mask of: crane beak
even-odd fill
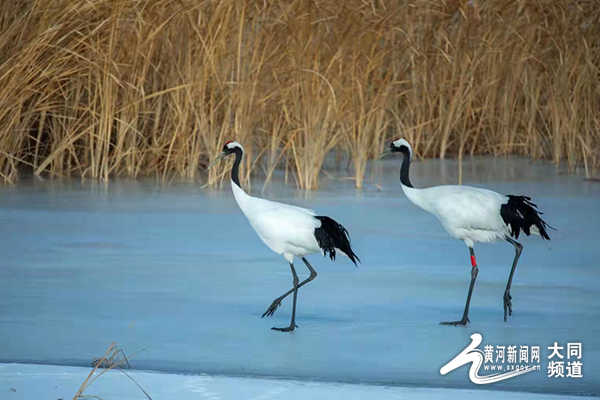
[[[391,151],[388,147],[388,149],[384,150],[377,159],[380,159],[386,156],[390,153],[391,153]]]
[[[207,170],[209,170],[214,166],[222,159],[227,155],[223,152],[207,167]]]

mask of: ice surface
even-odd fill
[[[0,188],[0,362],[30,362],[87,366],[115,340],[128,354],[146,349],[134,359],[134,368],[173,372],[199,373],[406,386],[504,390],[600,396],[600,270],[598,262],[600,185],[547,165],[516,159],[477,160],[464,162],[463,183],[486,187],[503,193],[531,195],[556,231],[551,231],[552,242],[544,242],[538,237],[520,239],[525,247],[512,287],[514,317],[503,323],[502,296],[514,253],[509,243],[476,246],[480,271],[473,297],[468,328],[440,326],[438,321],[460,319],[470,278],[469,252],[464,244],[449,237],[435,218],[408,202],[398,184],[399,161],[396,157],[374,166],[373,178],[361,192],[354,189],[351,180],[323,179],[323,189],[307,194],[275,182],[261,196],[310,208],[341,222],[349,230],[356,252],[364,263],[356,269],[347,258],[332,262],[317,254],[309,258],[320,276],[299,291],[297,322],[301,328],[289,335],[269,330],[290,323],[291,299],[285,301],[273,319],[259,318],[274,299],[292,286],[288,264],[260,242],[234,201],[227,182],[222,190],[201,189],[199,184],[117,180],[105,186],[96,182],[62,181],[24,182],[17,188]],[[548,378],[546,370],[537,371],[484,387],[476,387],[468,379],[468,366],[441,377],[439,369],[467,346],[474,331],[483,334],[483,345],[540,345],[545,368],[552,343],[583,342],[583,379]],[[414,163],[412,182],[418,187],[456,182],[456,162],[428,161]],[[252,193],[260,196],[261,182],[253,182]],[[297,264],[301,279],[309,274],[301,263]]]
[[[290,400],[303,399],[328,400],[333,399],[356,400],[372,399],[383,400],[396,400],[401,399],[422,400],[481,399],[481,391],[458,389],[434,389],[374,386],[350,384],[313,382],[278,379],[260,379],[202,375],[188,375],[133,371],[126,372],[135,382],[117,370],[111,370],[102,375],[90,385],[83,394],[111,400],[148,400],[136,385],[136,382],[153,400],[196,400],[200,399],[217,400],[252,400],[285,399]],[[70,399],[78,390],[92,369],[77,367],[15,364],[0,364],[0,393],[3,399],[9,400],[54,399]],[[574,396],[549,396],[545,394],[511,393],[510,400],[575,400],[581,398]],[[506,398],[506,392],[486,391],[485,396],[486,400],[502,400]]]

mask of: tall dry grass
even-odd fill
[[[584,168],[589,177],[600,165],[600,3],[592,0],[371,0],[334,1],[142,0],[4,0],[0,12],[0,180],[15,183],[23,172],[107,180],[112,176],[154,175],[166,180],[174,175],[193,179],[228,139],[240,140],[247,152],[242,175],[247,183],[253,171],[269,178],[277,168],[286,168],[286,174],[300,188],[317,188],[326,155],[334,149],[349,154],[357,187],[362,187],[368,160],[377,155],[387,138],[407,136],[419,156],[442,157],[481,154],[504,155],[515,154]],[[208,184],[220,182],[226,175],[224,165],[209,174]]]

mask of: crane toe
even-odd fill
[[[290,332],[294,331],[295,328],[299,328],[296,324],[290,325],[292,326],[282,328],[272,327],[271,330],[273,330],[281,332]]]
[[[463,319],[459,321],[445,322],[440,322],[440,325],[462,326],[465,326],[471,321],[467,318],[463,318]]]
[[[274,314],[281,305],[282,298],[280,297],[276,299],[275,299],[269,307],[263,314],[261,318],[263,318],[266,316],[273,316]]]

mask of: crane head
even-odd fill
[[[391,142],[389,148],[384,151],[380,156],[380,158],[383,157],[389,153],[401,152],[405,157],[412,158],[412,148],[406,139],[401,138]]]
[[[222,151],[220,155],[209,165],[207,169],[210,169],[215,165],[221,160],[231,154],[233,154],[237,151],[241,151],[243,154],[243,147],[238,142],[234,141],[228,141],[224,146]]]

